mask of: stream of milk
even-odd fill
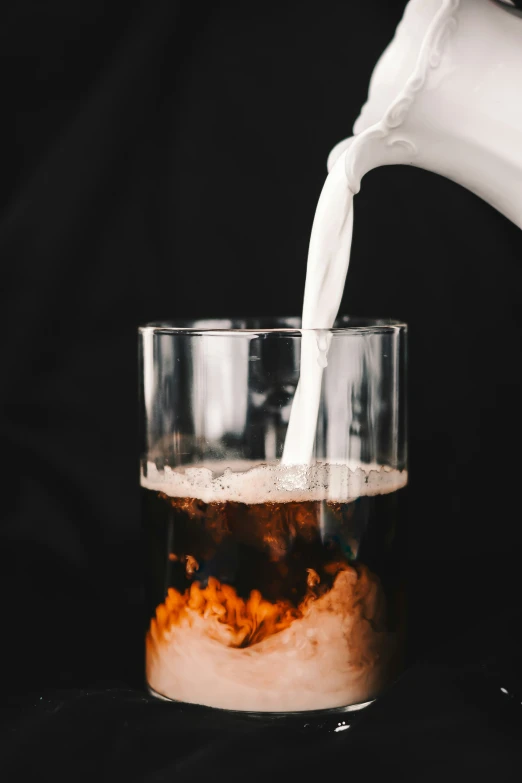
[[[332,335],[327,331],[306,331],[311,330],[328,330],[333,327],[340,306],[349,264],[353,226],[353,194],[346,175],[346,151],[339,158],[332,168],[323,187],[318,203],[313,224],[308,256],[302,320],[302,331],[300,379],[294,396],[282,459],[283,464],[310,464],[313,460],[313,451],[320,401],[323,370],[327,365],[327,355]]]

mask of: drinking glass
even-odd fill
[[[406,325],[394,321],[340,318],[332,330],[300,330],[299,319],[260,319],[154,323],[140,328],[140,361],[142,438],[140,470],[147,559],[148,607],[146,638],[146,682],[151,693],[165,699],[225,710],[267,715],[355,710],[370,704],[395,677],[401,666],[404,630],[401,567],[401,511],[407,483],[406,408]],[[296,389],[307,381],[299,376],[305,353],[317,350],[316,405],[297,414]],[[310,453],[300,452],[299,436],[311,432]],[[294,401],[293,445],[285,442]]]

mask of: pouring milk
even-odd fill
[[[308,464],[312,462],[323,375],[331,337],[327,330],[333,327],[340,305],[349,264],[353,225],[353,196],[359,192],[362,175],[381,165],[410,164],[433,171],[458,182],[488,202],[522,228],[522,19],[489,0],[410,0],[395,36],[379,60],[372,75],[368,100],[354,126],[357,135],[340,143],[330,154],[328,175],[317,206],[310,240],[303,310],[300,378],[293,402],[282,460],[286,464]]]

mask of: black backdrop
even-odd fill
[[[1,335],[0,431],[4,481],[1,530],[2,620],[6,658],[4,690],[12,719],[39,702],[41,695],[105,687],[141,688],[141,586],[137,476],[137,401],[136,328],[139,323],[166,318],[300,313],[309,233],[330,147],[349,133],[365,97],[373,64],[391,37],[405,5],[399,0],[254,3],[157,0],[132,4],[9,1],[1,32],[4,134],[0,187]],[[395,167],[369,173],[357,198],[352,261],[341,312],[397,317],[410,323],[410,490],[408,553],[411,594],[412,658],[422,661],[464,645],[464,657],[515,627],[519,601],[518,500],[522,378],[520,373],[522,252],[521,231],[476,197],[447,180],[413,168]],[[7,754],[18,770],[28,763],[21,739]],[[505,758],[505,748],[492,746],[490,759]],[[419,688],[437,691],[435,674]]]

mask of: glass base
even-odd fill
[[[210,724],[217,722],[220,727],[225,720],[231,728],[235,725],[239,726],[254,722],[264,726],[281,726],[295,730],[322,730],[338,733],[347,730],[375,703],[375,699],[362,703],[329,709],[313,711],[287,712],[263,712],[239,711],[182,702],[165,697],[147,685],[147,689],[150,695],[156,699],[174,705],[188,717],[192,716],[197,720],[204,720]]]

